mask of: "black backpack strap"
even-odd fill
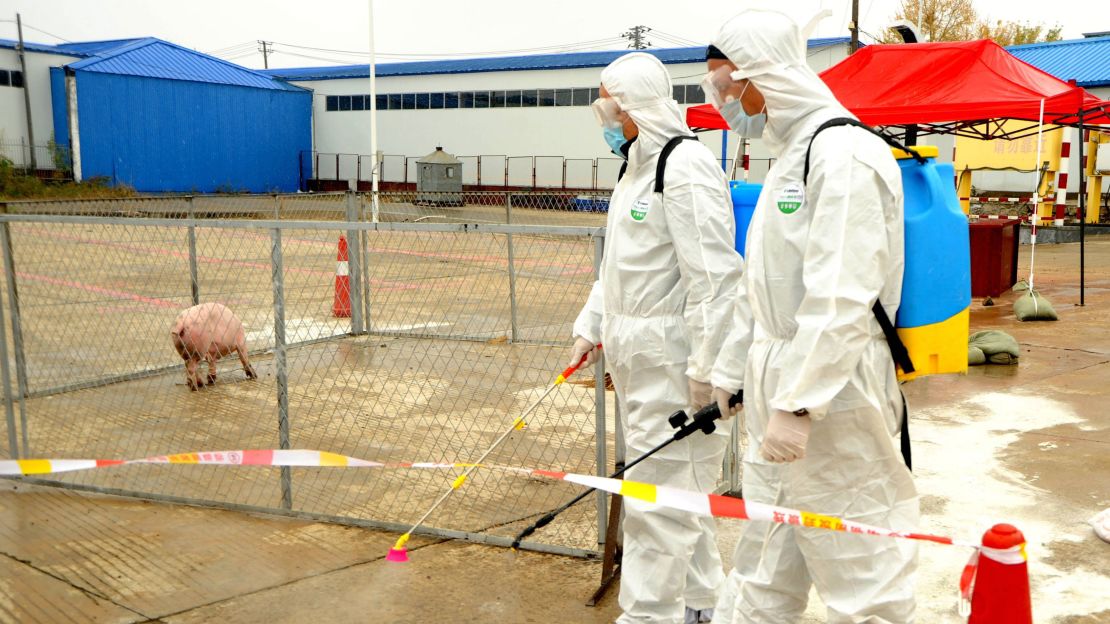
[[[670,139],[663,148],[658,158],[655,181],[653,193],[663,193],[664,187],[664,179],[667,159],[671,153],[682,141],[689,140],[699,141],[696,136],[677,136]]]
[[[892,356],[896,364],[901,368],[903,373],[911,373],[915,371],[913,364],[907,349],[901,340],[894,326],[880,302],[877,300],[872,309],[873,313],[881,328],[890,348]]]
[[[904,373],[911,373],[915,370],[907,349],[898,335],[896,330],[880,302],[876,301],[872,309],[873,313],[881,328],[888,343],[894,361],[901,368]],[[912,463],[910,439],[908,427],[908,407],[904,394],[900,393],[902,397],[903,415],[900,437],[901,452],[907,467],[912,471]]]
[[[901,453],[908,469],[912,472],[912,461],[911,442],[908,427],[909,422],[908,413],[908,405],[904,393],[899,392],[902,399],[903,413],[903,419],[901,428],[900,441]]]
[[[633,137],[624,143],[620,148],[621,153],[623,157],[623,161],[620,169],[618,173],[618,182],[621,180],[627,171],[629,154],[632,144],[636,141],[637,137]]]
[[[854,118],[841,117],[831,119],[821,124],[810,138],[805,157],[803,175],[803,183],[807,182],[810,168],[810,155],[813,143],[818,134],[828,128],[840,126],[854,126],[868,131],[882,139],[892,147],[910,154],[920,164],[926,164],[925,158],[893,139]],[[915,369],[907,349],[897,333],[896,329],[879,301],[876,301],[872,309],[874,315],[881,328],[890,348],[893,360],[904,373],[913,373]],[[900,450],[907,468],[912,471],[912,457],[909,430],[908,407],[904,394],[900,393],[902,398],[903,416],[900,437]]]
[[[866,130],[882,139],[892,147],[903,151],[912,155],[915,160],[921,164],[926,164],[926,159],[915,152],[911,150],[896,140],[853,118],[842,117],[831,119],[823,123],[818,127],[810,138],[805,157],[803,175],[803,184],[807,181],[810,168],[810,154],[814,140],[825,129],[841,126],[854,126]]]

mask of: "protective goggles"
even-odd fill
[[[722,66],[706,74],[701,83],[701,87],[707,99],[719,111],[728,101],[738,99],[744,94],[742,90],[739,95],[732,95],[728,92],[737,86],[736,76],[739,72],[733,70],[727,66]],[[744,89],[748,88],[746,83]]]
[[[591,104],[591,108],[600,126],[605,127],[618,127],[622,125],[623,121],[623,112],[620,107],[614,99],[610,97],[602,97],[597,99]]]

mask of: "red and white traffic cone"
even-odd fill
[[[970,593],[970,616],[967,624],[1032,624],[1030,589],[1024,536],[1017,528],[1008,524],[997,524],[984,534],[981,549],[975,553],[964,572],[960,587],[965,598]]]
[[[350,283],[348,257],[348,244],[344,235],[340,235],[338,245],[337,264],[333,310],[333,315],[338,318],[347,318],[351,317]]]

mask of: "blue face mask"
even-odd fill
[[[627,158],[621,150],[621,148],[628,140],[624,137],[622,126],[607,126],[603,128],[603,135],[606,142],[614,153],[622,158]]]

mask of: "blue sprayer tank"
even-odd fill
[[[901,301],[895,323],[898,333],[908,350],[916,371],[908,375],[899,370],[899,380],[906,380],[925,375],[966,372],[971,293],[969,233],[967,219],[959,203],[954,186],[954,172],[952,164],[936,164],[937,148],[933,146],[919,146],[911,148],[927,160],[921,164],[901,150],[893,150],[901,170],[904,194],[905,263]]]
[[[745,248],[747,233],[762,188],[762,184],[751,184],[740,181],[730,181],[730,188],[736,227],[736,236],[735,247],[741,256],[745,256]]]

